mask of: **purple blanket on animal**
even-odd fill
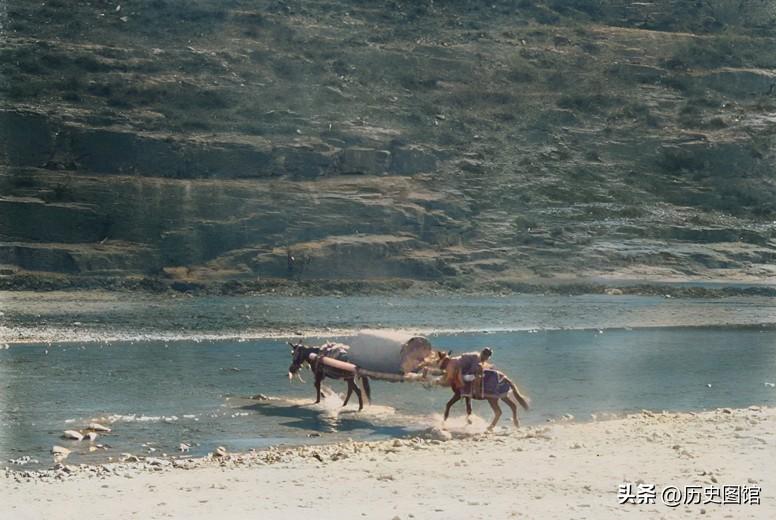
[[[484,398],[490,398],[494,397],[499,398],[507,395],[511,389],[511,387],[506,377],[499,371],[492,369],[484,369],[482,375],[472,382],[464,382],[463,386],[461,390],[461,395],[465,397]]]
[[[510,392],[511,388],[508,380],[502,373],[495,370],[485,369],[483,374],[482,383],[482,392],[483,396],[488,396],[499,397],[504,396]]]

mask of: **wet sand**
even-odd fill
[[[43,473],[0,473],[0,486],[4,498],[0,506],[0,518],[29,519],[68,519],[110,516],[118,518],[293,518],[352,519],[498,518],[565,519],[646,518],[774,518],[776,514],[776,474],[771,466],[776,454],[776,409],[754,407],[694,413],[644,412],[622,418],[581,423],[570,421],[516,429],[502,427],[490,434],[482,434],[483,420],[464,428],[458,418],[449,425],[458,438],[446,441],[447,433],[434,430],[416,438],[369,443],[353,442],[289,449],[277,448],[265,451],[177,461],[150,458],[136,462],[80,467],[63,466]],[[701,502],[670,507],[662,501],[665,487],[701,486]],[[619,485],[655,485],[655,504],[620,504]],[[730,485],[750,495],[760,489],[759,504],[714,503],[715,489],[720,491]],[[648,501],[649,491],[638,495]]]

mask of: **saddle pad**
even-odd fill
[[[346,345],[334,343],[328,343],[321,348],[320,355],[347,362],[349,361],[349,347]]]
[[[483,396],[494,397],[501,397],[507,395],[511,389],[511,387],[507,379],[503,374],[496,370],[485,369],[483,374],[482,383],[482,390]]]
[[[346,362],[349,362],[349,348],[347,345],[335,343],[328,343],[322,347],[320,353],[321,357],[326,357]],[[353,377],[352,373],[321,364],[316,364],[315,370],[321,370],[325,376],[334,379],[345,379]]]

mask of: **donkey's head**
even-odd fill
[[[288,371],[289,379],[291,379],[299,370],[304,363],[307,362],[307,355],[310,350],[301,343],[294,344],[290,342],[288,343],[291,348],[291,355],[292,361]]]
[[[437,354],[437,364],[438,368],[442,370],[446,370],[451,360],[452,351],[445,352],[439,351]]]

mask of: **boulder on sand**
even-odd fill
[[[90,430],[97,432],[103,432],[107,433],[112,431],[111,428],[107,427],[95,422],[93,422],[88,425],[87,429]]]
[[[62,433],[62,438],[66,439],[79,441],[83,440],[84,436],[80,432],[73,430],[67,430]]]

